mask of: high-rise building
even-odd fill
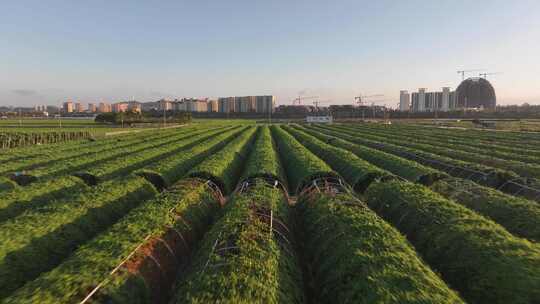
[[[88,112],[95,113],[97,111],[96,106],[94,103],[88,103]]]
[[[424,112],[426,107],[426,93],[425,95],[426,89],[424,88],[420,88],[418,92],[418,111],[420,112]]]
[[[68,102],[64,102],[63,105],[63,109],[62,107],[63,112],[68,113],[72,113],[73,111],[73,102],[69,101]]]
[[[409,111],[410,109],[410,95],[407,90],[403,90],[401,91],[400,92],[400,97],[399,110],[402,111]]]
[[[107,113],[112,111],[111,106],[111,105],[107,103],[102,102],[100,103],[99,104],[98,111],[102,113]]]
[[[207,111],[210,112],[218,112],[218,101],[216,100],[209,100],[207,104]]]
[[[442,95],[441,106],[440,110],[444,112],[449,111],[450,109],[450,88],[448,87],[443,87],[442,90]]]
[[[450,91],[450,87],[443,87],[442,91],[432,92],[426,92],[426,89],[420,88],[418,92],[413,92],[411,95],[411,112],[446,112],[455,109],[455,91]],[[401,107],[401,99],[400,101],[400,109]]]
[[[186,111],[191,112],[206,112],[208,108],[207,104],[207,100],[203,99],[199,99],[191,98],[189,99],[184,99],[183,102],[184,102],[186,107]]]
[[[76,103],[75,104],[75,112],[80,113],[84,112],[84,109],[82,103],[78,102]]]
[[[274,112],[275,108],[275,96],[271,95],[266,95],[264,96],[256,96],[256,112],[259,113],[270,113]]]
[[[161,111],[168,111],[173,109],[173,105],[171,101],[171,100],[166,99],[162,99],[158,101],[158,110]]]
[[[239,112],[247,112],[266,113],[273,112],[275,108],[275,97],[271,95],[266,96],[254,96],[232,97],[223,97],[219,98],[217,103],[218,107],[218,112],[222,113]]]
[[[129,106],[127,102],[120,102],[118,103],[114,103],[112,106],[112,112],[118,113],[121,112],[125,112],[127,111]]]
[[[236,100],[237,103],[236,108],[239,112],[244,112],[242,113],[251,112],[255,112],[256,110],[256,100],[257,96],[244,96],[242,97],[237,97]]]
[[[236,112],[235,105],[236,105],[235,98],[236,97],[220,97],[222,98],[218,98],[218,112],[223,113],[227,113]]]

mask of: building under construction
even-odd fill
[[[406,91],[400,91],[399,111],[422,112],[446,112],[455,110],[474,109],[482,110],[483,109],[494,109],[496,105],[496,98],[494,88],[486,79],[474,77],[475,78],[469,78],[461,82],[457,89],[453,91],[448,87],[443,87],[442,91],[428,92],[426,88],[421,88],[416,92],[410,94]]]

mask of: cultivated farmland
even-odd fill
[[[5,144],[0,151],[0,303],[420,303],[540,303],[540,134],[530,133],[440,129],[418,125],[346,124],[320,125],[266,125],[242,122],[217,121],[209,123],[196,123],[173,129],[160,129],[95,139],[80,130],[74,135],[49,135],[36,131],[16,142],[0,137]]]

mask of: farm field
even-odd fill
[[[112,135],[146,131],[162,127],[162,125],[155,123],[148,123],[143,126],[126,126],[97,123],[92,119],[88,118],[80,119],[65,119],[67,118],[55,119],[51,118],[45,119],[27,119],[20,120],[12,119],[0,120],[0,149],[23,147],[27,146],[65,142],[100,138],[105,136]],[[176,125],[169,122],[168,127],[173,127]]]
[[[261,124],[245,120],[201,120],[178,128],[162,129],[97,138],[82,137],[0,149],[0,303],[441,303],[540,303],[540,133],[504,132],[434,128],[409,124],[386,125],[373,123],[318,125],[296,124]],[[33,133],[48,132],[50,127],[36,124]],[[68,127],[82,133],[79,121]],[[0,122],[0,142],[5,128]]]

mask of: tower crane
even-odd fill
[[[355,100],[359,107],[364,106],[366,101],[366,99],[377,97],[381,97],[385,96],[382,94],[366,95],[361,95],[354,97]],[[366,108],[362,107],[362,120],[365,120],[365,109]]]
[[[375,104],[379,103],[382,104],[383,110],[383,118],[386,123],[388,121],[387,116],[386,107],[387,101],[383,101],[385,100],[381,101],[377,101],[371,102],[371,105],[373,118],[375,118]],[[399,106],[399,103],[398,104]]]
[[[314,101],[313,102],[313,103],[315,107],[317,112],[319,111],[319,104],[324,104],[329,103],[332,101],[330,100],[316,100]]]
[[[502,74],[501,72],[493,72],[491,73],[481,73],[480,72],[479,77],[484,77],[482,78],[487,79],[487,76],[493,75]]]
[[[301,105],[302,100],[315,99],[319,98],[319,96],[307,96],[307,97],[299,95],[298,97],[293,100],[293,105]]]
[[[465,77],[465,73],[473,72],[484,71],[486,70],[484,69],[470,69],[466,70],[458,70],[457,72],[459,75],[460,73],[462,77],[462,81],[463,81]]]
[[[381,94],[376,94],[374,95],[361,95],[354,97],[355,100],[358,105],[360,106],[364,105],[364,99],[366,99],[376,97],[382,97],[385,95]]]

